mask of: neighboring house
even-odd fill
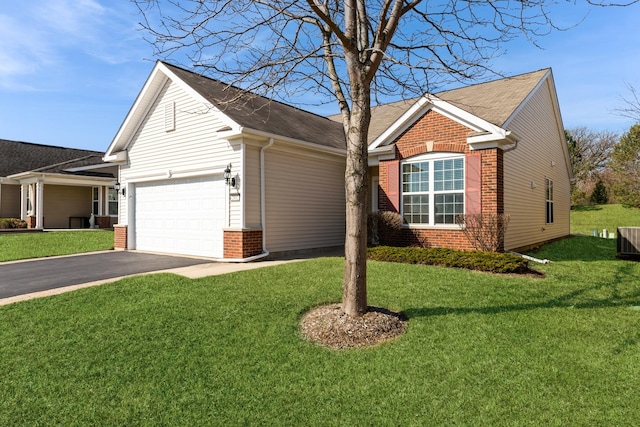
[[[29,228],[86,228],[92,212],[96,218],[96,225],[103,228],[111,227],[117,218],[117,194],[113,188],[117,167],[102,160],[103,153],[94,151],[60,147],[16,141],[0,140],[0,217],[16,217],[27,221]]]
[[[346,151],[342,126],[338,119],[326,118],[228,86],[218,81],[158,61],[103,158],[119,165],[120,198],[119,220],[115,228],[115,247],[238,260],[252,260],[271,253],[344,245],[345,221],[344,171]],[[571,177],[562,124],[551,71],[541,71],[373,108],[369,146],[371,188],[373,210],[397,210],[408,222],[402,232],[390,237],[388,243],[471,248],[454,217],[464,213],[509,214],[511,219],[504,246],[510,250],[569,235],[569,184]]]

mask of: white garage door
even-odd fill
[[[223,258],[223,230],[225,217],[224,186],[222,178],[206,177],[184,179],[175,179],[149,183],[137,184],[135,190],[135,235],[136,249],[158,252]]]

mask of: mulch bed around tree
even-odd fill
[[[369,307],[368,312],[359,317],[350,317],[343,312],[339,303],[314,307],[301,318],[301,331],[303,336],[310,341],[334,349],[353,348],[371,346],[391,340],[403,334],[406,330],[408,320],[401,314],[383,308]]]

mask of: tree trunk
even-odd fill
[[[368,151],[367,140],[370,117],[370,101],[368,88],[361,87],[360,90],[352,90],[353,104],[346,132],[347,152],[345,176],[346,211],[345,264],[343,283],[342,309],[349,316],[360,316],[367,312],[366,266],[368,198]]]

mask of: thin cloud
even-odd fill
[[[82,57],[91,58],[103,63],[112,65],[140,59],[143,55],[140,51],[143,43],[133,44],[129,41],[139,35],[132,23],[131,5],[120,2],[118,10],[106,7],[95,0],[33,0],[28,2],[16,2],[3,7],[0,17],[0,88],[15,91],[46,90],[53,75],[63,75],[82,61]],[[54,86],[59,86],[58,80]]]

